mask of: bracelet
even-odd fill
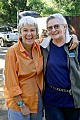
[[[19,103],[17,103],[19,107],[21,107],[25,106],[25,103],[21,100],[19,101],[17,102]]]

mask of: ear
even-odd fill
[[[67,25],[64,25],[65,30],[67,27]]]
[[[64,31],[66,31],[67,25],[62,26],[64,27]]]

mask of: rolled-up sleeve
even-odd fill
[[[9,96],[12,97],[16,96],[22,93],[21,89],[20,89],[18,77],[17,70],[17,61],[16,54],[14,49],[9,49],[7,53],[6,52],[5,63],[5,68],[4,72],[5,76],[5,85],[7,89]]]

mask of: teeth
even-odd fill
[[[28,39],[32,39],[30,38],[25,38]]]
[[[55,32],[54,35],[58,34],[58,32]]]

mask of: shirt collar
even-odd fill
[[[21,42],[20,38],[18,38],[18,42],[19,48],[21,52],[25,52],[26,51]],[[37,49],[37,45],[35,41],[33,44],[33,50],[36,46]]]

